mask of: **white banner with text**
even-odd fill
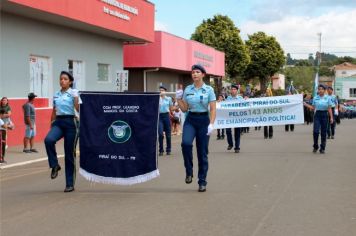
[[[267,126],[291,124],[304,124],[303,98],[302,94],[295,94],[297,95],[279,96],[258,98],[254,98],[243,100],[236,100],[217,102],[217,106],[216,119],[214,125],[215,129],[239,127]]]

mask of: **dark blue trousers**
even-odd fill
[[[335,108],[332,108],[332,112],[334,120],[334,121],[331,125],[330,122],[330,118],[328,115],[328,120],[327,135],[328,137],[333,136],[335,135],[336,121],[334,113],[335,113]]]
[[[160,113],[159,118],[159,131],[158,129],[159,135],[159,152],[162,153],[164,152],[163,143],[164,135],[163,137],[163,132],[165,132],[166,140],[166,152],[171,152],[171,124],[169,116],[169,113]]]
[[[241,128],[234,128],[234,136],[235,146],[234,150],[240,150],[240,142],[241,132]],[[231,128],[227,128],[226,131],[227,141],[229,146],[233,147],[234,145],[233,146],[232,134],[232,130]]]
[[[326,144],[326,137],[328,121],[328,112],[326,111],[316,111],[314,117],[313,136],[314,143],[313,146],[314,149],[319,149],[318,139],[319,137],[319,131],[320,129],[321,142],[320,146],[320,150],[325,150]]]
[[[208,115],[196,115],[189,113],[185,120],[183,128],[182,143],[182,150],[186,172],[186,176],[193,176],[193,145],[194,137],[196,140],[196,145],[198,161],[198,184],[204,186],[208,185],[206,180],[208,169],[208,158],[207,154],[208,148],[208,140],[207,129],[210,122]]]
[[[61,118],[57,117],[53,123],[51,128],[44,141],[48,157],[49,165],[50,168],[53,168],[58,165],[58,161],[55,143],[63,137],[64,139],[65,165],[66,187],[74,186],[75,182],[76,170],[76,162],[74,154],[74,149],[77,132],[76,123],[74,118],[69,117]]]

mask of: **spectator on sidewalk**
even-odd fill
[[[35,117],[36,118],[35,108],[33,104],[35,99],[38,96],[31,92],[31,93],[28,94],[28,100],[23,106],[24,117],[25,127],[25,136],[23,141],[24,145],[23,153],[27,153],[38,152],[34,147],[34,140],[36,133]]]
[[[0,113],[4,114],[2,115],[4,123],[7,124],[9,130],[14,128],[14,126],[11,120],[11,108],[9,104],[8,99],[7,97],[2,97],[0,104]],[[7,131],[5,128],[5,142],[7,139]],[[7,144],[6,147],[4,148],[7,148]]]
[[[0,163],[6,163],[5,159],[4,161],[6,149],[6,129],[8,128],[6,123],[4,122],[3,118],[5,114],[5,111],[1,110],[0,113]]]

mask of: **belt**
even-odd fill
[[[326,110],[316,110],[316,112],[324,112],[322,113],[327,112],[329,111]]]
[[[76,116],[72,115],[58,115],[55,117],[59,119],[68,118],[73,118]]]
[[[197,116],[202,115],[208,115],[208,112],[189,112],[189,114],[194,115],[199,115]]]

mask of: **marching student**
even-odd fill
[[[189,185],[192,181],[193,175],[193,140],[196,139],[196,143],[198,162],[198,176],[199,192],[205,192],[207,183],[208,159],[207,153],[208,149],[208,137],[212,132],[216,114],[216,97],[212,87],[204,83],[203,79],[206,74],[206,69],[202,66],[197,64],[192,66],[192,72],[191,72],[193,83],[185,88],[184,94],[182,90],[176,90],[176,96],[179,106],[183,112],[188,112],[183,126],[182,145],[182,150],[186,172],[185,182]]]
[[[225,134],[224,133],[225,129],[217,129],[217,140],[223,139],[222,140],[225,138]],[[224,95],[223,94],[219,94],[217,102],[221,102],[225,100],[224,97]]]
[[[315,96],[313,100],[312,105],[308,105],[305,101],[303,105],[315,111],[313,127],[313,139],[314,143],[313,146],[313,152],[315,153],[319,150],[321,154],[325,154],[326,141],[326,137],[328,121],[328,114],[330,117],[330,122],[333,123],[333,116],[331,108],[332,104],[330,100],[326,94],[325,96],[326,86],[322,84],[321,83],[318,87],[318,95]],[[318,142],[319,134],[319,130],[321,130],[320,134],[321,138],[321,143],[319,148]]]
[[[338,105],[338,100],[334,94],[333,93],[333,89],[332,87],[328,87],[327,89],[327,93],[330,101],[331,101],[331,106],[332,114],[335,122],[336,111],[337,113],[338,111],[337,109]],[[334,139],[335,134],[336,122],[331,123],[329,119],[327,130],[327,138],[330,139]]]
[[[239,153],[240,151],[240,144],[241,132],[241,128],[234,128],[234,143],[232,138],[232,130],[231,128],[227,128],[226,131],[227,140],[228,144],[227,150],[230,150],[234,147],[234,149],[235,153]],[[238,94],[239,87],[238,86],[233,84],[232,86],[231,84],[230,94],[226,99],[226,101],[230,101],[234,100],[238,101],[242,101],[244,100],[243,97]],[[233,146],[235,141],[235,147]]]
[[[65,164],[66,186],[63,192],[70,192],[74,191],[76,167],[76,162],[74,154],[74,149],[77,132],[75,114],[75,110],[79,111],[79,105],[78,90],[72,90],[74,78],[69,72],[63,71],[60,74],[60,80],[59,80],[61,89],[54,94],[53,103],[53,107],[51,119],[51,128],[44,140],[50,168],[52,168],[51,175],[51,179],[56,179],[61,168],[58,162],[57,154],[55,145],[57,141],[64,137]]]
[[[171,154],[171,130],[170,111],[172,110],[173,106],[172,98],[168,96],[166,96],[166,93],[167,89],[162,85],[159,87],[160,91],[159,113],[159,131],[158,129],[159,135],[159,156],[162,156],[164,152],[163,143],[164,136],[163,133],[164,131],[166,138],[166,154],[169,155]]]

